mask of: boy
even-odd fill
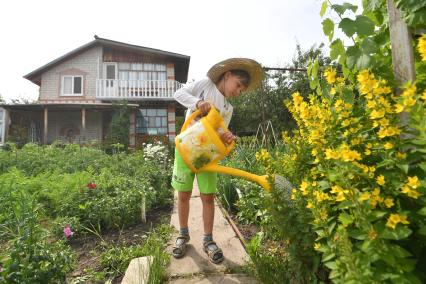
[[[204,114],[207,114],[212,106],[216,107],[222,116],[227,126],[228,126],[232,116],[233,108],[226,99],[239,96],[242,92],[254,90],[258,87],[263,79],[263,70],[259,63],[253,60],[244,58],[230,58],[214,65],[208,72],[206,78],[186,86],[177,91],[174,95],[175,100],[184,106],[188,108],[186,115],[186,120],[192,112],[198,109]],[[178,191],[178,211],[180,227],[179,234],[173,247],[172,253],[175,258],[179,258],[184,256],[186,252],[186,245],[190,239],[188,227],[189,205],[195,174],[186,166],[177,150],[175,150],[175,160],[173,172],[172,185],[174,189]],[[203,218],[204,228],[203,247],[208,256],[210,261],[217,264],[223,261],[223,252],[213,240],[212,234],[214,217],[214,199],[216,191],[217,179],[217,174],[205,172],[197,174],[197,181],[203,206]],[[227,144],[231,143],[236,137],[229,131],[221,135],[222,141]]]

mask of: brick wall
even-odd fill
[[[96,90],[96,81],[98,73],[102,71],[102,47],[94,47],[56,66],[42,74],[39,100],[43,102],[55,100],[59,100],[69,102],[95,102]],[[83,96],[60,96],[61,75],[74,75],[83,75]]]

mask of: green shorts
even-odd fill
[[[185,163],[175,147],[175,158],[174,163],[172,180],[171,184],[174,189],[181,192],[186,192],[191,191],[193,187],[193,183],[195,175],[197,176],[197,180],[198,186],[200,193],[207,194],[212,194],[216,193],[217,189],[217,173],[207,172],[198,173],[198,174],[193,173]]]

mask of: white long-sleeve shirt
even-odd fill
[[[207,77],[205,78],[190,84],[186,85],[174,93],[174,99],[181,104],[187,108],[185,120],[189,117],[190,114],[196,110],[196,104],[199,100],[203,100],[209,102],[212,106],[216,107],[222,116],[227,127],[228,126],[232,117],[233,109],[232,105],[227,101],[225,96],[219,91],[214,83]]]

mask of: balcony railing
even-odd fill
[[[122,99],[139,100],[148,99],[171,100],[175,91],[181,88],[183,84],[179,82],[171,80],[129,80],[107,79],[98,79],[97,82],[96,97],[99,99]]]

